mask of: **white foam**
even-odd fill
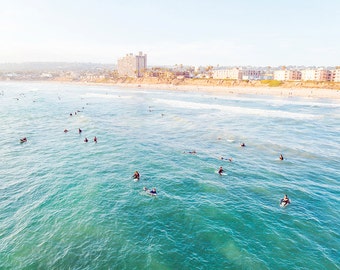
[[[154,99],[154,101],[158,103],[162,103],[172,107],[192,109],[203,110],[217,110],[222,111],[229,114],[236,114],[240,115],[241,114],[263,116],[263,117],[282,118],[305,119],[315,119],[321,117],[316,115],[310,114],[301,113],[289,112],[282,110],[269,110],[253,108],[234,106],[215,104],[200,103],[184,101],[164,99]]]
[[[308,106],[315,107],[339,108],[340,108],[340,103],[336,100],[332,100],[332,103],[327,102],[327,103],[320,102],[316,102],[315,99],[309,100],[303,100],[276,98],[251,98],[241,97],[243,98],[237,97],[220,97],[219,95],[218,99],[223,100],[240,101],[259,102],[269,104],[273,106],[288,105]]]
[[[83,98],[95,98],[112,99],[130,99],[134,98],[132,96],[122,95],[105,94],[91,93],[87,93],[83,95],[80,96]]]

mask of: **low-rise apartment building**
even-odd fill
[[[336,82],[340,82],[340,68],[338,68],[332,71],[331,81]]]
[[[290,81],[301,80],[301,72],[297,70],[289,70],[286,69],[282,70],[278,70],[274,71],[274,80],[283,81]]]
[[[332,77],[332,72],[329,70],[321,68],[322,69],[306,69],[301,71],[301,80],[304,81],[331,81]]]
[[[229,79],[238,80],[242,80],[242,70],[238,68],[233,68],[231,69],[219,69],[213,70],[213,72],[212,74],[214,79]]]
[[[246,70],[242,70],[242,79],[245,80],[258,80],[263,79],[263,72],[260,70],[248,69],[244,69]]]
[[[232,68],[228,69],[217,69],[213,70],[213,78],[216,79],[223,79],[242,80],[258,80],[263,79],[263,71],[254,69],[253,69]]]

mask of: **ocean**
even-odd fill
[[[252,95],[221,95],[209,93],[132,88],[120,88],[116,86],[33,82],[0,82],[0,269],[254,269],[340,269],[340,198],[340,161],[340,100]],[[286,193],[292,202],[282,209],[278,204]],[[157,188],[157,196],[150,196],[142,187]],[[139,171],[141,178],[137,182],[132,179],[134,171]],[[222,166],[225,174],[219,175],[218,170]],[[19,143],[24,136],[28,142]],[[281,153],[285,160],[278,159]]]

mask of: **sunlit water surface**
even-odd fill
[[[0,269],[339,269],[340,259],[339,201],[340,101],[332,100],[254,96],[221,96],[209,94],[157,90],[123,89],[112,86],[94,86],[51,83],[24,83],[0,82]],[[279,208],[279,200],[287,193],[292,202],[287,208]],[[144,186],[157,189],[159,195],[153,198],[142,191]],[[135,182],[131,177],[136,169],[141,173],[140,182]],[[216,172],[221,165],[226,173],[221,176]],[[21,137],[27,137],[27,143],[18,142]],[[92,142],[95,135],[99,143]],[[243,141],[247,147],[239,147]],[[220,158],[232,158],[232,162]],[[279,160],[281,152],[285,159]]]

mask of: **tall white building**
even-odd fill
[[[143,76],[144,71],[147,69],[147,55],[142,53],[143,52],[139,52],[139,55],[134,55],[131,53],[126,55],[125,57],[118,59],[117,68],[119,76],[135,77],[139,77]]]

